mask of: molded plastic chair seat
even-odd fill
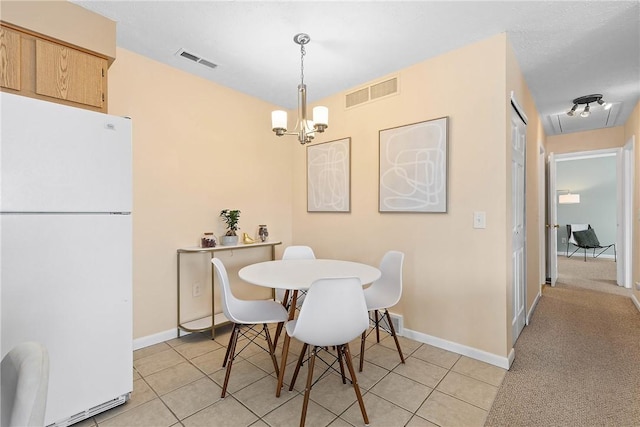
[[[373,311],[374,315],[373,321],[376,332],[376,337],[378,344],[380,341],[379,332],[381,321],[379,311],[384,309],[383,317],[386,321],[386,328],[382,328],[393,337],[402,363],[406,363],[389,313],[388,308],[397,304],[401,298],[402,290],[402,269],[404,257],[404,253],[397,251],[389,251],[383,257],[380,264],[380,269],[382,273],[381,277],[364,290],[365,299],[368,311]],[[367,331],[362,333],[359,371],[363,370],[365,346]]]
[[[239,353],[235,351],[240,334],[253,343],[259,335],[264,334],[268,347],[266,351],[270,354],[276,375],[280,374],[275,355],[275,346],[272,342],[267,325],[269,323],[283,323],[289,318],[286,310],[280,303],[273,301],[251,300],[241,300],[236,298],[231,290],[227,272],[222,261],[214,257],[211,261],[215,267],[216,275],[222,291],[221,296],[223,312],[227,318],[233,323],[233,327],[223,364],[227,368],[221,394],[221,398],[225,397],[234,359],[246,346],[242,348]],[[258,324],[263,325],[262,332],[252,330]]]
[[[286,323],[286,332],[290,337],[295,338],[304,343],[290,386],[289,391],[293,389],[308,346],[312,346],[311,356],[309,357],[308,372],[300,424],[304,427],[310,392],[312,387],[313,372],[317,353],[326,347],[335,346],[337,351],[337,357],[340,364],[343,383],[346,383],[345,378],[343,361],[346,363],[365,424],[370,424],[368,419],[353,367],[351,355],[348,343],[367,329],[369,321],[361,281],[357,278],[328,278],[315,281],[308,290],[306,298],[297,320],[291,320]]]
[[[280,303],[274,301],[244,300],[237,300],[232,314],[230,312],[231,317],[225,313],[228,319],[235,323],[244,324],[269,323],[277,323],[287,321],[287,312]],[[283,319],[283,312],[285,317]]]
[[[49,359],[47,349],[37,342],[26,342],[17,345],[4,356],[1,363],[1,392],[2,408],[1,427],[18,426],[22,427],[29,426],[43,426],[47,399],[49,375]]]

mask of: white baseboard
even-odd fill
[[[515,357],[514,349],[512,349],[508,357],[503,357],[481,350],[425,334],[411,330],[405,328],[403,336],[416,341],[427,344],[462,355],[499,367],[508,370]]]
[[[539,301],[541,297],[541,292],[539,291],[528,313],[527,312],[526,325],[529,325],[530,323],[531,318]]]
[[[632,301],[638,310],[639,312],[640,310],[640,302],[634,293],[631,297]]]
[[[507,358],[503,357],[477,349],[452,342],[404,328],[402,336],[419,342],[424,343],[453,352],[505,369],[509,369],[514,360],[515,354],[513,348]],[[138,338],[133,340],[133,349],[136,350],[166,341],[176,338],[177,334],[176,327],[166,331]],[[186,335],[189,333],[183,331],[180,335]],[[636,299],[636,305],[640,307]]]
[[[161,332],[143,337],[138,338],[133,340],[133,350],[137,350],[146,347],[166,341],[177,338],[177,328],[172,328],[172,329]],[[189,332],[182,331],[180,336],[189,334]]]

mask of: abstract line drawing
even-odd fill
[[[447,125],[448,117],[437,119],[379,131],[379,212],[447,212]]]
[[[350,212],[350,138],[343,139],[314,145],[307,146],[307,212]]]

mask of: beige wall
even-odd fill
[[[625,143],[624,132],[625,127],[619,126],[620,127],[606,128],[582,132],[577,132],[561,135],[548,136],[546,146],[547,154],[553,153],[558,154],[596,150],[622,147]]]
[[[624,144],[635,136],[635,157],[634,168],[635,172],[634,189],[633,218],[634,216],[633,237],[632,241],[633,249],[633,253],[632,274],[634,286],[633,286],[635,298],[640,301],[640,292],[635,289],[635,283],[640,282],[640,145],[640,101],[635,107],[633,111],[624,127]]]
[[[109,113],[133,118],[133,190],[134,339],[166,331],[176,327],[176,248],[197,245],[201,232],[212,231],[217,235],[224,234],[224,224],[218,216],[220,209],[241,209],[240,228],[253,236],[259,224],[267,224],[273,239],[291,242],[292,200],[291,185],[292,143],[276,139],[270,128],[271,105],[122,49],[117,49],[117,59],[109,70]],[[187,268],[208,268],[207,260],[200,258],[199,263],[192,260]],[[247,252],[234,251],[233,259],[253,260]],[[196,280],[207,281],[207,274],[195,271]],[[209,302],[205,295],[193,303],[198,306]],[[225,260],[231,260],[231,254],[224,253]],[[188,279],[186,285],[190,289],[191,284]]]
[[[537,115],[520,75],[512,78],[515,88],[505,88],[507,69],[514,77],[519,71],[506,63],[507,37],[502,34],[399,71],[400,94],[346,110],[342,93],[321,101],[330,108],[330,128],[322,137],[322,142],[351,136],[351,213],[306,213],[305,148],[294,149],[293,237],[295,243],[312,245],[318,256],[348,259],[377,264],[386,250],[395,249],[405,252],[404,287],[402,301],[391,311],[404,314],[404,328],[505,357],[510,351],[506,290],[509,284],[510,246],[509,212],[510,208],[510,158],[507,116],[510,89],[520,94],[531,118]],[[449,143],[448,212],[443,214],[378,213],[378,130],[449,116]],[[473,211],[487,212],[487,229],[472,229]]]

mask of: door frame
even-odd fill
[[[557,162],[615,155],[618,166],[617,171],[619,178],[616,184],[617,200],[616,212],[618,228],[616,242],[618,257],[617,276],[616,280],[618,285],[627,288],[631,288],[632,277],[629,271],[631,267],[631,248],[626,246],[620,239],[631,231],[633,202],[632,197],[624,197],[621,187],[632,193],[633,179],[633,171],[625,167],[622,172],[619,166],[628,162],[620,162],[624,154],[625,147],[591,150],[558,154],[550,153],[549,158],[549,182],[553,181],[555,188],[555,167]],[[557,199],[549,184],[547,199],[549,211],[553,208],[557,211]],[[547,247],[549,251],[548,260],[557,260],[557,235],[554,246],[551,241]],[[627,156],[631,156],[631,166],[633,166],[633,155],[634,141],[629,141],[633,143]],[[628,216],[619,214],[624,211],[629,212]],[[555,224],[549,223],[552,229]],[[549,217],[549,221],[555,220]],[[548,272],[546,276],[551,277]]]

